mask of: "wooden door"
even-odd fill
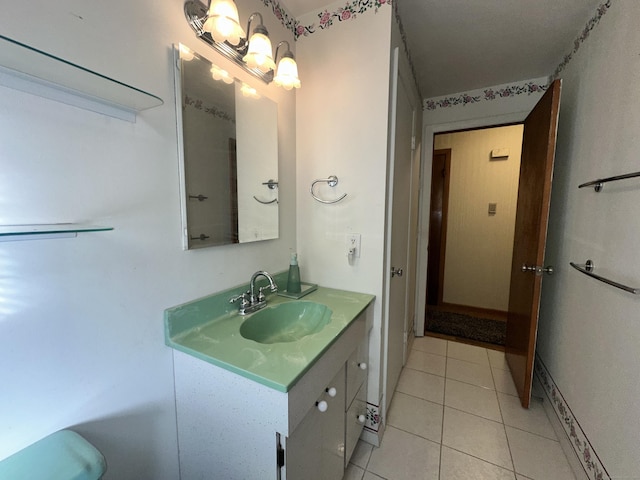
[[[386,407],[388,408],[407,354],[406,346],[408,325],[407,313],[407,283],[410,279],[406,273],[409,253],[409,221],[411,209],[411,199],[410,190],[412,174],[412,135],[415,110],[411,97],[411,91],[398,70],[398,48],[394,52],[395,79],[392,96],[392,140],[390,156],[389,196],[390,200],[388,204],[387,245],[388,258],[386,263],[388,296],[386,358],[386,379],[385,390]]]
[[[528,408],[530,402],[535,352],[544,257],[550,201],[559,107],[561,84],[561,80],[555,80],[524,122],[523,140],[512,265],[505,353],[523,407]],[[523,267],[534,267],[534,271],[523,271]]]
[[[438,305],[442,304],[443,294],[444,260],[446,243],[447,211],[449,194],[451,149],[434,150],[433,156],[430,211],[428,254],[427,291],[427,305]]]

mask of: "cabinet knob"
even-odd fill
[[[327,402],[323,400],[323,401],[316,402],[317,409],[321,412],[326,412],[328,408],[328,406]]]
[[[360,362],[359,364],[358,362],[358,367],[362,370],[366,370],[367,368],[367,363],[365,362]]]
[[[335,387],[329,387],[325,389],[325,390],[330,397],[335,397],[337,393],[337,391]]]
[[[366,419],[365,415],[361,414],[362,415],[358,415],[357,418],[358,423],[363,424],[364,424]]]

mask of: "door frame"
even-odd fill
[[[441,206],[440,214],[439,247],[438,255],[433,255],[434,259],[438,258],[436,264],[428,262],[427,287],[427,297],[430,297],[430,286],[433,290],[434,285],[429,285],[429,278],[436,278],[436,284],[437,290],[435,294],[435,304],[430,304],[438,306],[443,303],[443,293],[444,271],[446,252],[446,244],[450,187],[451,156],[452,148],[442,149],[434,150],[432,154],[432,179],[435,165],[433,159],[437,155],[444,155],[444,179],[441,195],[442,197],[440,202]],[[433,209],[433,205],[430,203],[429,208],[430,212],[429,237],[431,240],[431,229],[433,218],[436,213]],[[431,188],[430,200],[434,200],[434,184],[432,180]],[[428,248],[428,254],[433,253]]]
[[[416,315],[422,315],[422,319],[417,319],[416,326],[416,336],[424,336],[425,329],[427,299],[426,294],[427,285],[428,247],[430,213],[430,203],[432,172],[432,160],[435,134],[459,130],[467,130],[499,126],[507,124],[523,123],[531,109],[524,111],[447,123],[424,125],[422,141],[421,176],[421,183],[419,205],[419,218],[418,253]]]

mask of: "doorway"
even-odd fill
[[[444,132],[434,135],[429,224],[429,240],[426,295],[425,330],[434,335],[448,338],[503,346],[505,341],[512,253],[513,245],[523,128],[522,124],[505,125]]]

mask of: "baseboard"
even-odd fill
[[[545,396],[543,405],[562,447],[577,480],[611,480],[610,476],[594,450],[587,437],[561,393],[540,357],[536,354],[535,374]]]
[[[377,447],[380,446],[384,433],[384,424],[380,410],[380,406],[384,398],[381,394],[380,400],[380,404],[378,405],[368,402],[366,406],[367,410],[366,419],[364,427],[360,437],[363,440]]]
[[[368,429],[363,429],[361,434],[360,439],[378,448],[381,444],[385,428],[383,423],[376,432]]]

